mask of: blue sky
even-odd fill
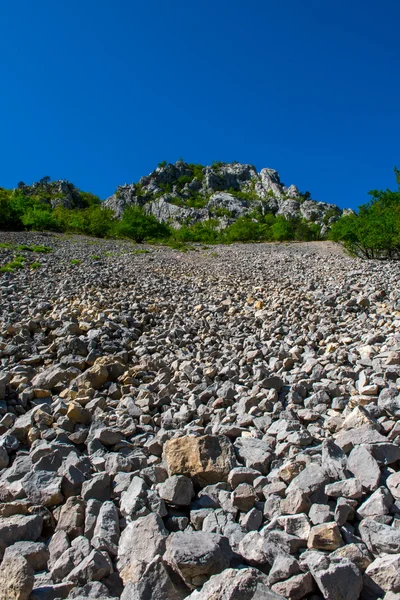
[[[277,169],[286,185],[294,183],[303,191],[310,190],[315,199],[354,207],[368,200],[368,190],[395,186],[393,166],[400,166],[400,45],[399,40],[400,0],[273,1],[269,0],[206,0],[193,3],[186,0],[113,0],[0,0],[1,39],[0,150],[0,186],[13,188],[20,179],[29,183],[45,175],[68,179],[81,188],[107,198],[119,184],[135,181],[152,171],[160,160],[183,160],[208,164],[214,160],[243,162]]]

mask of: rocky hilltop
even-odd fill
[[[231,245],[184,253],[164,247],[138,247],[127,241],[29,233],[1,233],[0,264],[19,257],[19,268],[0,274],[0,600],[237,600],[398,600],[400,587],[400,263],[363,260],[344,256],[332,243]]]
[[[138,183],[119,186],[114,194],[105,201],[104,205],[112,209],[117,216],[121,216],[126,206],[139,205],[162,222],[168,222],[177,228],[184,224],[192,224],[212,219],[218,219],[220,228],[224,228],[240,217],[256,212],[263,214],[271,213],[289,218],[303,218],[321,225],[323,234],[327,225],[339,217],[343,212],[338,206],[309,199],[309,193],[301,194],[295,185],[286,186],[281,182],[278,172],[272,169],[264,168],[258,173],[253,165],[234,163],[214,163],[210,166],[189,164],[181,160],[173,164],[162,164],[148,176],[142,177]]]

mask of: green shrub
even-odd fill
[[[285,241],[289,241],[294,239],[295,235],[293,223],[292,223],[283,216],[278,216],[275,222],[271,228],[273,239],[280,242]]]
[[[72,259],[71,261],[70,259],[70,264],[73,265],[79,265],[83,262],[81,260],[77,259]]]
[[[57,229],[57,224],[55,220],[52,212],[48,209],[35,206],[31,208],[28,208],[26,212],[22,215],[21,220],[22,224],[26,227],[30,229],[37,230],[53,230]]]
[[[41,267],[41,263],[36,261],[32,263],[28,266],[32,269],[36,269],[40,267]]]
[[[183,226],[179,229],[173,231],[173,237],[176,241],[184,243],[216,243],[219,239],[219,233],[214,225],[216,225],[214,221],[208,220],[210,221],[200,222],[190,226]]]
[[[224,231],[224,238],[228,243],[241,242],[260,241],[262,238],[262,230],[259,223],[246,216],[243,216],[238,219]]]
[[[127,237],[139,243],[140,243],[147,239],[169,237],[170,233],[169,227],[162,223],[158,222],[154,216],[146,214],[142,208],[134,205],[126,208],[120,221],[115,221],[113,229],[114,234],[119,237]]]
[[[346,214],[333,224],[329,236],[331,240],[342,243],[352,254],[369,259],[387,259],[400,258],[400,182],[399,171],[395,169],[396,176],[399,186],[398,192],[387,190],[380,191],[374,190],[370,192],[371,201],[359,207],[359,214]]]
[[[203,166],[205,165],[191,163],[188,165],[191,170],[193,174],[193,179],[195,179],[201,183],[204,179],[204,175],[203,171],[205,167]]]

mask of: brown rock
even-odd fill
[[[274,592],[281,595],[289,600],[300,600],[312,592],[314,588],[314,581],[310,572],[302,574],[296,575],[284,581],[279,582],[273,585],[271,589]]]
[[[28,600],[34,585],[34,572],[32,567],[23,556],[15,554],[10,554],[4,558],[0,568],[0,600]]]
[[[296,514],[305,513],[307,514],[311,506],[311,503],[307,495],[300,490],[296,489],[293,489],[284,500],[281,501],[280,506],[281,513],[289,515]]]
[[[80,375],[73,381],[78,387],[83,388],[92,388],[96,390],[101,389],[108,379],[108,372],[107,368],[103,365],[99,364],[95,364]]]
[[[193,478],[198,485],[203,486],[227,480],[228,475],[232,468],[236,467],[236,461],[233,446],[227,437],[221,436],[206,435],[201,437],[185,436],[167,441],[164,447],[164,457],[168,467],[169,475],[182,474]]]
[[[76,402],[71,402],[68,406],[67,415],[66,415],[69,419],[75,423],[84,424],[89,424],[91,420],[91,415],[89,411]]]
[[[314,526],[311,530],[308,540],[308,548],[314,549],[331,551],[335,550],[343,545],[343,540],[341,536],[340,531],[336,523],[333,522],[329,523],[325,523]]]

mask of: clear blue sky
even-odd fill
[[[207,0],[192,2],[185,0],[0,0],[1,109],[0,186],[13,188],[20,179],[29,183],[45,175],[69,179],[77,186],[105,198],[113,192],[117,185],[134,181],[153,170],[160,160],[175,161],[180,157],[189,162],[236,161],[277,169],[286,185],[294,183],[303,191],[310,190],[315,199],[356,207],[368,199],[367,190],[394,187],[393,166],[400,166],[400,0],[282,0]]]

